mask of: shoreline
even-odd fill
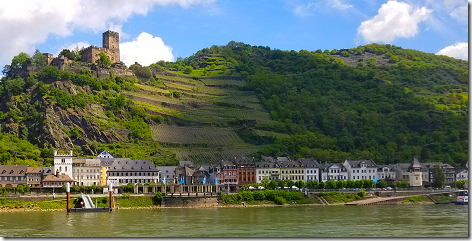
[[[185,206],[177,207],[150,206],[146,207],[122,207],[114,209],[113,211],[125,210],[138,209],[177,209],[196,208],[200,209],[209,208],[233,208],[268,207],[278,207],[301,206],[335,206],[344,205],[348,203],[334,203],[329,205],[317,204],[286,204],[282,205],[272,204],[245,205],[237,205],[233,204],[212,206],[200,207],[202,206],[197,206],[183,207]],[[0,213],[15,212],[30,212],[35,211],[40,212],[61,211],[65,212],[67,208],[57,209],[42,209],[38,207],[29,208],[21,207],[20,208],[16,207],[6,208],[8,207],[0,207]],[[391,205],[429,205],[436,204],[433,202],[419,202],[415,203],[411,202],[402,202],[397,204],[388,204]]]

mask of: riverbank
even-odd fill
[[[323,196],[329,205],[344,205],[348,203],[360,200],[362,198],[349,194],[326,193],[320,197],[302,197],[296,200],[286,200],[282,203],[270,200],[256,200],[244,201],[236,198],[238,194],[231,194],[236,196],[222,196],[222,203],[218,203],[217,197],[164,197],[162,206],[155,202],[154,196],[133,196],[127,195],[120,197],[115,197],[117,206],[115,210],[138,209],[158,209],[181,208],[228,208],[267,207],[296,206],[327,206],[319,199]],[[0,212],[17,212],[40,211],[66,211],[66,199],[49,199],[38,201],[26,201],[8,200],[4,198],[0,198]],[[412,196],[401,202],[394,205],[420,205],[435,204],[432,200],[425,196]],[[98,207],[108,207],[108,198],[104,197],[99,198],[93,198],[94,203],[98,203]],[[73,207],[74,197],[71,201],[71,207]]]

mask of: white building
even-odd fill
[[[71,151],[68,153],[59,153],[56,149],[54,152],[54,173],[55,173],[59,172],[59,176],[63,174],[72,177],[72,162],[73,152]]]
[[[456,173],[456,180],[459,181],[464,180],[468,180],[468,170],[466,169],[462,170],[460,172]]]
[[[151,161],[147,160],[115,160],[107,172],[108,179],[107,184],[112,182],[115,186],[117,182],[119,184],[138,183],[156,183],[160,180],[159,177],[159,170],[155,167]]]
[[[325,163],[320,165],[320,172],[321,176],[320,181],[326,182],[330,180],[338,181],[339,180],[343,180],[347,181],[348,179],[348,175],[347,170],[343,165],[339,164],[329,164]]]
[[[378,167],[377,172],[377,176],[378,180],[396,181],[396,174],[395,165],[385,165],[383,166]]]
[[[257,183],[261,183],[265,176],[266,177],[271,181],[275,181],[278,182],[280,179],[280,168],[277,163],[273,160],[267,159],[266,161],[256,162],[255,161],[256,173],[256,181]]]
[[[101,160],[98,158],[91,157],[93,158],[82,158],[74,159],[72,162],[73,171],[72,172],[72,179],[80,186],[91,186],[93,185],[100,186],[102,177],[101,176]]]
[[[305,180],[308,181],[313,180],[319,181],[319,171],[320,169],[318,165],[320,164],[315,160],[313,159],[307,159],[303,158],[298,160],[296,160],[300,163],[301,167],[304,167],[305,169]]]
[[[375,182],[375,178],[377,175],[377,167],[376,163],[372,160],[346,160],[343,164],[346,169],[347,169],[348,175],[348,179],[351,180],[355,181],[360,180],[374,180]]]
[[[106,151],[102,151],[97,157],[102,158],[114,158],[114,156],[110,154],[110,153],[105,150]]]

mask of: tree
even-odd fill
[[[161,192],[157,192],[155,196],[153,198],[153,202],[155,205],[159,205],[160,206],[163,199],[162,193]]]
[[[318,188],[319,189],[325,189],[326,185],[326,183],[322,181],[320,183],[319,181]]]
[[[373,180],[367,179],[369,180],[365,180],[363,186],[365,188],[373,188],[375,186],[375,182]]]
[[[346,184],[346,187],[349,188],[354,188],[355,186],[355,181],[351,180],[348,180]]]
[[[326,183],[326,188],[329,189],[336,189],[336,182],[333,180],[328,180]]]
[[[376,185],[377,185],[378,188],[384,188],[388,185],[387,184],[386,180],[379,180]]]
[[[96,60],[97,65],[101,67],[109,67],[111,64],[111,62],[108,56],[102,52],[101,51],[98,55],[100,56],[100,58]]]
[[[287,180],[286,183],[287,187],[291,188],[293,188],[291,187],[295,185],[294,181],[290,180]]]
[[[5,65],[3,72],[7,77],[13,77],[13,76],[18,74],[18,71],[27,65],[32,63],[33,61],[33,59],[27,54],[23,52],[22,52],[16,56],[14,56],[10,65]]]
[[[318,187],[318,181],[316,180],[309,180],[308,182],[307,180],[306,187],[309,189],[317,189]]]
[[[347,182],[343,180],[338,180],[336,183],[336,188],[339,189],[345,188],[347,186]]]
[[[269,182],[268,187],[271,189],[276,189],[277,185],[277,182],[276,182],[272,180],[272,181]]]
[[[364,184],[364,181],[362,180],[356,180],[355,183],[355,187],[358,188],[362,188]]]
[[[44,54],[40,53],[38,49],[36,49],[35,53],[32,58],[33,58],[35,64],[42,66],[48,65],[47,64],[47,58]]]
[[[433,173],[433,181],[432,186],[434,187],[441,188],[444,186],[445,182],[445,176],[444,171],[438,166],[440,165],[436,165],[434,168]]]
[[[194,69],[190,66],[185,66],[183,70],[183,73],[186,74],[191,74],[193,70]]]
[[[71,60],[75,60],[76,58],[76,53],[72,51],[71,51],[68,49],[64,49],[60,52],[60,56],[61,55]]]
[[[286,186],[286,182],[283,180],[279,180],[277,184],[279,187],[284,188]]]
[[[295,186],[296,186],[301,189],[302,188],[306,187],[305,186],[305,182],[301,180],[300,180],[296,182],[295,181]]]

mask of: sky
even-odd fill
[[[0,0],[0,65],[10,64],[12,58],[22,52],[33,55],[36,49],[43,53],[50,53],[56,56],[64,48],[86,47],[90,45],[102,46],[102,32],[112,30],[120,33],[120,50],[121,60],[128,66],[136,62],[146,66],[161,60],[174,61],[179,57],[188,57],[200,50],[215,45],[224,45],[231,41],[235,41],[258,46],[268,46],[272,49],[291,50],[317,50],[351,48],[371,43],[392,44],[407,49],[413,49],[468,60],[468,0],[462,0],[251,0],[66,0],[30,0],[20,1]]]

